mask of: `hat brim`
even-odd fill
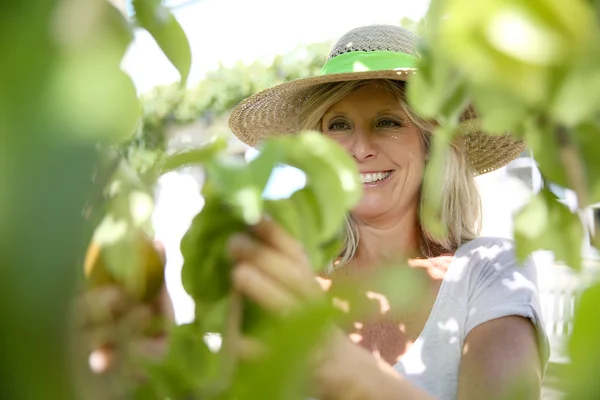
[[[229,127],[237,138],[251,147],[256,147],[263,138],[296,133],[302,129],[299,117],[301,106],[311,95],[323,85],[335,82],[375,79],[389,79],[405,81],[418,71],[412,67],[403,69],[370,71],[330,74],[298,79],[283,83],[264,90],[243,100],[232,110],[229,120]],[[508,134],[487,134],[480,129],[475,111],[470,107],[463,118],[465,128],[461,136],[467,152],[467,158],[477,175],[493,171],[504,166],[521,154],[526,144]]]

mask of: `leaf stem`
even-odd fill
[[[231,293],[230,302],[230,308],[225,328],[225,334],[223,340],[221,366],[219,376],[211,391],[211,395],[221,395],[231,385],[237,364],[237,350],[241,329],[243,305],[242,302],[243,301],[241,293],[234,288]]]
[[[566,170],[567,177],[573,188],[578,198],[578,208],[583,209],[589,205],[589,196],[585,171],[577,146],[571,139],[571,134],[566,127],[560,125],[555,128],[555,133],[559,149],[559,155],[562,163]]]

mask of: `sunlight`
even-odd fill
[[[515,291],[519,289],[528,289],[535,293],[536,289],[535,284],[523,275],[517,272],[513,272],[512,277],[512,281],[506,278],[502,280],[503,285],[512,291]]]
[[[468,353],[469,349],[469,344],[467,343],[466,342],[463,348],[462,354],[464,355]]]
[[[564,50],[563,43],[561,43],[561,37],[527,15],[526,10],[515,7],[507,7],[495,15],[488,28],[487,34],[490,41],[496,48],[509,55],[522,61],[537,64],[549,64],[556,61]]]
[[[154,201],[152,197],[148,194],[144,192],[140,191],[133,191],[129,196],[130,213],[135,224],[141,224],[152,216],[154,205]]]
[[[390,305],[388,300],[384,295],[370,291],[366,291],[366,295],[369,299],[378,301],[380,306],[380,313],[383,315],[387,313],[390,309]]]
[[[99,245],[108,245],[116,243],[127,234],[128,226],[127,222],[122,219],[118,220],[111,214],[107,214],[99,225],[94,234],[94,241]]]
[[[459,331],[459,328],[457,320],[453,318],[451,318],[444,322],[440,321],[436,324],[439,329],[455,333]]]
[[[363,337],[361,334],[357,333],[350,333],[348,336],[351,341],[356,344],[360,343],[363,339]]]
[[[335,296],[332,300],[333,306],[346,313],[349,313],[350,307],[349,302],[346,300],[341,299]]]
[[[399,361],[402,365],[407,374],[413,375],[414,374],[422,374],[426,370],[426,366],[423,361],[422,356],[424,343],[422,339],[417,339],[417,341],[410,346],[410,350],[403,355]]]

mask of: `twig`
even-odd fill
[[[566,127],[560,125],[556,127],[555,132],[559,148],[559,155],[562,163],[566,169],[566,175],[574,190],[578,199],[578,208],[581,209],[586,208],[589,204],[589,195],[585,170],[576,145],[571,139],[570,134]]]

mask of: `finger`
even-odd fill
[[[168,346],[166,337],[164,334],[159,336],[142,338],[131,342],[129,346],[129,350],[134,357],[142,359],[145,361],[157,361],[161,359],[166,355]]]
[[[312,273],[300,267],[295,266],[299,261],[289,258],[283,253],[271,247],[262,244],[246,235],[239,234],[233,236],[231,240],[231,251],[233,256],[237,261],[242,262],[247,261],[259,268],[264,274],[282,284],[289,290],[303,298],[308,298],[320,294]]]
[[[127,311],[130,305],[130,300],[122,289],[115,285],[108,285],[89,289],[83,292],[81,296],[77,297],[74,304],[75,320],[78,326],[85,327],[108,323],[116,320]]]
[[[120,323],[121,330],[125,332],[129,336],[140,336],[150,333],[153,323],[156,319],[156,314],[154,308],[144,303],[133,308],[126,314],[125,314]]]
[[[119,332],[116,324],[110,323],[106,323],[101,325],[97,325],[92,328],[82,331],[82,337],[84,338],[86,347],[88,351],[92,352],[99,349],[116,346],[119,340]]]
[[[267,348],[264,343],[252,338],[245,336],[239,336],[236,342],[235,350],[236,354],[241,360],[248,361],[254,361],[259,359],[265,356],[267,352]]]
[[[272,279],[264,275],[258,268],[247,262],[239,264],[232,272],[233,284],[239,291],[266,309],[277,314],[284,314],[296,308],[298,303],[287,290],[283,289],[281,285]]]
[[[289,255],[296,260],[301,261],[303,266],[310,270],[309,265],[308,258],[300,242],[294,238],[282,227],[274,221],[266,220],[262,220],[251,228],[252,233],[254,234],[263,241],[281,252]]]

